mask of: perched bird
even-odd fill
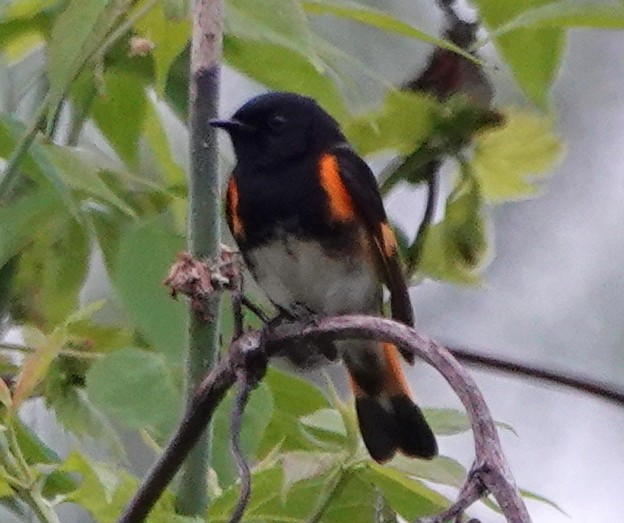
[[[382,284],[389,288],[392,317],[408,325],[413,324],[413,314],[394,235],[389,226],[375,177],[367,165],[350,147],[337,122],[312,99],[292,93],[278,92],[258,96],[247,102],[229,120],[212,120],[211,125],[227,130],[231,138],[237,161],[227,186],[226,211],[228,224],[252,275],[274,305],[288,315],[298,317],[312,314],[335,315],[354,313],[382,315]],[[337,352],[346,365],[355,397],[358,420],[364,442],[372,458],[379,462],[389,460],[398,450],[409,456],[431,458],[437,454],[436,440],[421,411],[412,399],[400,365],[399,353],[393,345],[372,341],[338,341],[324,350],[329,357]],[[404,357],[413,363],[413,356],[408,353]]]

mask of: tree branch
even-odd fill
[[[245,333],[232,344],[228,354],[203,381],[195,394],[183,421],[123,514],[118,523],[138,523],[144,518],[160,496],[181,462],[200,435],[226,391],[235,382],[237,370],[243,368],[256,380],[262,376],[269,358],[281,350],[287,344],[343,339],[371,339],[390,342],[415,354],[435,367],[452,387],[466,408],[475,438],[475,460],[456,504],[451,507],[457,515],[478,498],[477,494],[492,493],[509,523],[529,523],[531,519],[521,498],[503,453],[494,423],[488,408],[476,384],[470,375],[444,347],[421,335],[414,329],[385,318],[361,316],[344,316],[314,320],[312,324],[301,321],[283,321],[269,326],[263,330]],[[437,518],[421,519],[420,522],[437,523],[444,520]]]

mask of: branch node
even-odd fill
[[[215,292],[226,290],[234,291],[240,289],[242,281],[241,270],[242,264],[240,253],[227,246],[222,244],[216,259],[208,260],[201,260],[197,259],[187,252],[179,252],[163,284],[170,289],[171,296],[175,299],[179,293],[189,297],[192,309],[202,321],[208,323],[213,319],[208,311],[207,304],[208,297]]]

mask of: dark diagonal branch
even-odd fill
[[[624,391],[604,383],[584,377],[574,376],[557,371],[553,371],[488,355],[465,348],[449,347],[450,352],[460,361],[469,365],[485,369],[543,382],[572,389],[576,392],[581,392],[615,403],[620,406],[624,406]]]
[[[495,497],[509,523],[527,523],[531,521],[504,456],[491,414],[476,384],[470,375],[445,348],[408,327],[388,319],[363,316],[345,316],[332,318],[316,319],[312,324],[300,321],[284,321],[261,330],[245,333],[233,343],[228,353],[202,382],[195,394],[183,421],[121,517],[118,523],[138,523],[145,518],[210,420],[216,407],[229,387],[234,384],[238,372],[243,367],[255,383],[262,377],[270,357],[289,345],[305,342],[319,342],[341,339],[371,339],[390,342],[415,354],[435,367],[449,383],[466,408],[475,438],[475,460],[454,509],[457,515],[478,498],[477,493],[484,495],[490,493]],[[439,516],[419,521],[431,523],[440,523],[444,520]]]

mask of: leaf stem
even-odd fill
[[[19,168],[29,149],[36,137],[37,133],[46,114],[48,101],[48,96],[46,96],[37,111],[30,125],[8,159],[0,183],[0,204],[7,203],[11,192],[17,179],[19,172]]]
[[[324,491],[316,508],[309,518],[307,519],[307,523],[318,523],[333,500],[342,490],[350,478],[351,474],[349,469],[343,466],[339,466],[336,471],[327,487]]]
[[[407,262],[407,274],[412,275],[418,269],[422,256],[425,242],[435,215],[439,192],[439,182],[437,169],[437,165],[429,174],[426,181],[427,189],[427,200],[425,209],[421,223],[418,230],[414,241],[408,250],[409,254]]]

